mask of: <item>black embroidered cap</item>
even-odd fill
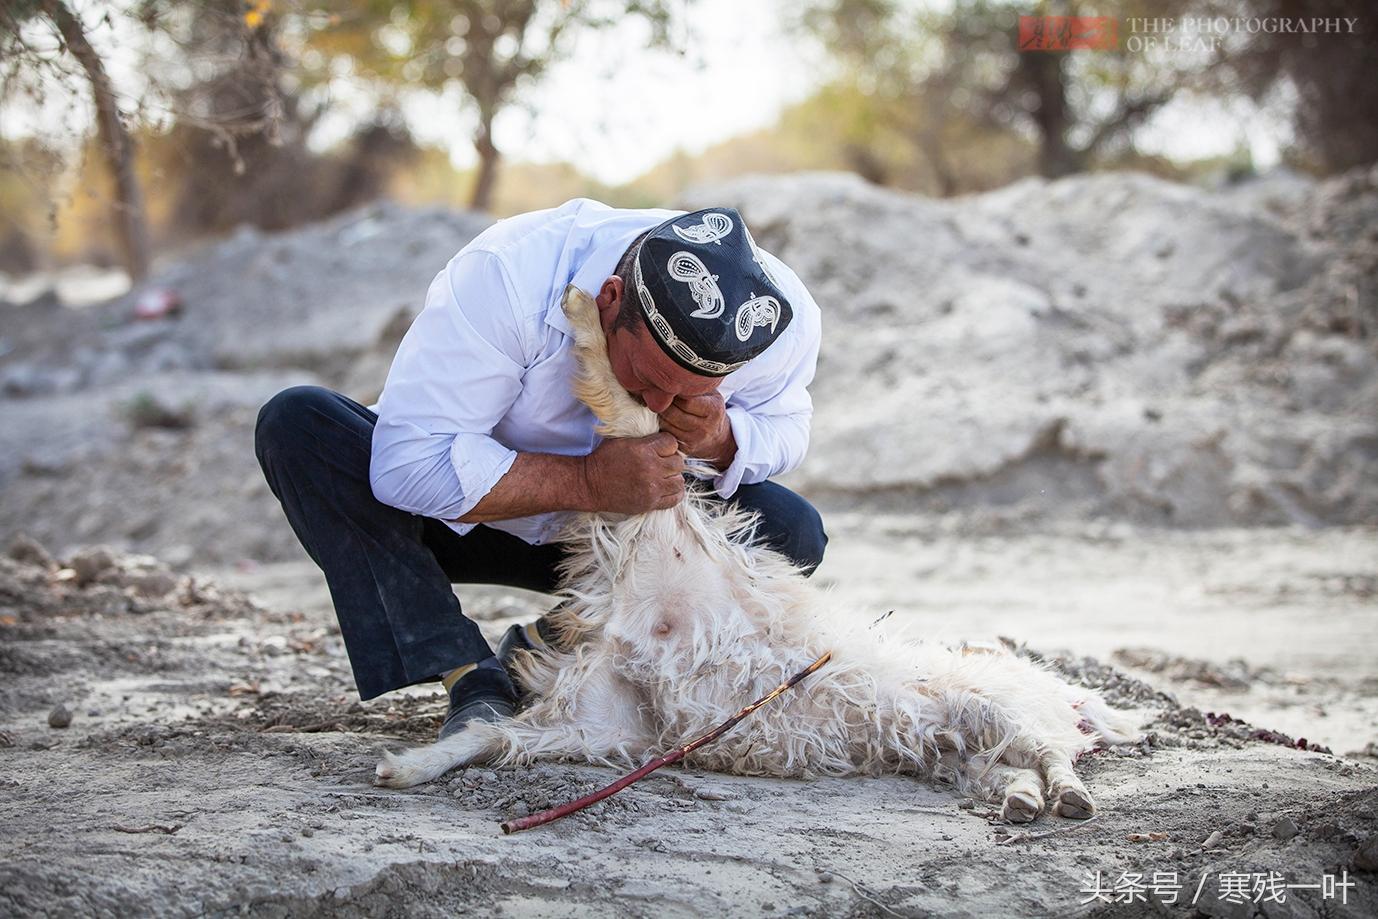
[[[792,309],[760,255],[739,212],[732,208],[711,208],[676,217],[654,228],[641,242],[634,257],[634,280],[651,335],[678,364],[697,374],[707,376],[726,376],[763,351],[782,333],[792,319]]]

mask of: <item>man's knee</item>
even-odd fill
[[[339,396],[324,387],[309,385],[298,385],[278,392],[262,406],[258,414],[255,429],[255,452],[262,463],[267,452],[289,449],[301,443],[303,433],[314,421],[337,406]]]
[[[758,533],[767,545],[786,556],[810,576],[822,561],[828,540],[820,514],[808,501],[788,489],[770,482],[740,488],[736,498],[738,504],[755,512],[762,518]]]
[[[801,498],[798,503],[803,506],[796,512],[794,523],[791,529],[792,545],[788,556],[802,567],[806,576],[811,574],[822,562],[828,539],[820,514],[811,504]]]

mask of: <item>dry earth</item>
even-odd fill
[[[1366,916],[1378,911],[1378,769],[1372,756],[1303,751],[1241,722],[1209,716],[1121,670],[1063,652],[1048,658],[1071,679],[1102,687],[1114,704],[1137,711],[1149,733],[1144,744],[1099,752],[1080,765],[1104,812],[1088,824],[1048,817],[1020,828],[1005,825],[984,805],[907,777],[781,782],[669,769],[580,816],[508,838],[497,822],[577,796],[611,780],[610,770],[561,763],[502,770],[473,767],[407,793],[374,789],[368,780],[380,749],[433,736],[444,707],[440,692],[424,687],[368,703],[355,702],[343,649],[318,575],[292,562],[225,573],[263,601],[173,572],[150,559],[89,551],[57,564],[23,540],[0,565],[0,666],[8,675],[0,699],[4,839],[0,843],[0,913],[16,915],[452,915],[457,912],[512,915],[1139,915],[1150,909],[1241,916]],[[833,541],[891,548],[908,563],[886,575],[855,571],[864,591],[836,587],[838,602],[859,616],[873,600],[913,593],[900,625],[980,636],[992,627],[1043,642],[1081,636],[1088,647],[1114,640],[1117,623],[1070,625],[1087,608],[1074,602],[1066,622],[1030,635],[1004,629],[1027,613],[1011,602],[1068,575],[1046,565],[1107,563],[1123,553],[1086,533],[1043,544],[930,539],[889,524],[842,518]],[[1135,587],[1198,595],[1190,615],[1237,617],[1269,608],[1275,598],[1240,598],[1216,589],[1246,575],[1228,555],[1213,569],[1197,544],[1160,536],[1153,552],[1163,565],[1150,573],[1108,572],[1132,612]],[[1302,553],[1274,579],[1305,591],[1314,612],[1333,619],[1340,658],[1373,637],[1348,593],[1313,589],[1309,567],[1324,560],[1330,575],[1350,562],[1371,578],[1375,534],[1350,532]],[[1221,872],[1279,874],[1291,883],[1319,883],[1326,872],[1354,882],[1328,900],[1315,890],[1289,890],[1284,904],[1220,901]],[[489,635],[540,610],[548,598],[478,586],[460,592]],[[1180,903],[1087,903],[1097,869],[1111,897],[1127,875],[1176,872]],[[943,608],[977,583],[962,576],[962,565],[988,570],[981,597],[965,597],[969,618]],[[1337,691],[1371,696],[1376,688],[1340,680],[1311,689],[1313,703],[1329,705]],[[830,558],[818,576],[831,579],[863,559],[884,566],[876,553],[854,551]],[[910,570],[951,563],[958,569],[935,581]],[[1264,557],[1287,546],[1238,535]],[[1187,698],[1191,682],[1165,670],[1162,681]],[[49,726],[55,705],[68,708],[70,727]]]

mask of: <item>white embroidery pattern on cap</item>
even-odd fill
[[[743,366],[746,362],[725,363],[702,358],[684,341],[678,338],[666,319],[657,309],[653,298],[644,280],[641,264],[641,247],[639,245],[634,261],[634,279],[641,301],[642,309],[655,335],[680,358],[694,368],[705,374],[717,376],[722,376]]]
[[[671,225],[672,230],[682,239],[688,242],[700,244],[716,243],[720,245],[720,240],[730,234],[733,228],[733,222],[729,216],[715,212],[709,212],[704,215],[700,224],[682,228],[675,224]]]
[[[768,280],[777,287],[781,286],[773,274],[763,258],[750,233],[749,229],[743,224],[743,232],[752,253],[752,257]]]
[[[740,305],[736,313],[734,327],[737,338],[743,342],[747,341],[756,327],[768,326],[773,334],[781,314],[780,304],[773,296],[755,296],[753,291],[753,297]]]
[[[718,277],[710,273],[702,261],[689,252],[680,251],[670,257],[667,266],[670,275],[676,279],[687,283],[698,308],[690,314],[693,318],[714,319],[721,315],[725,307],[725,299],[716,282]]]

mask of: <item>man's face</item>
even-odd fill
[[[596,299],[604,332],[607,337],[610,362],[617,380],[636,399],[657,414],[663,413],[677,396],[699,396],[714,392],[722,378],[702,376],[688,371],[668,356],[652,337],[643,321],[632,330],[613,327],[621,307],[625,288],[621,278],[613,276],[604,283]]]

